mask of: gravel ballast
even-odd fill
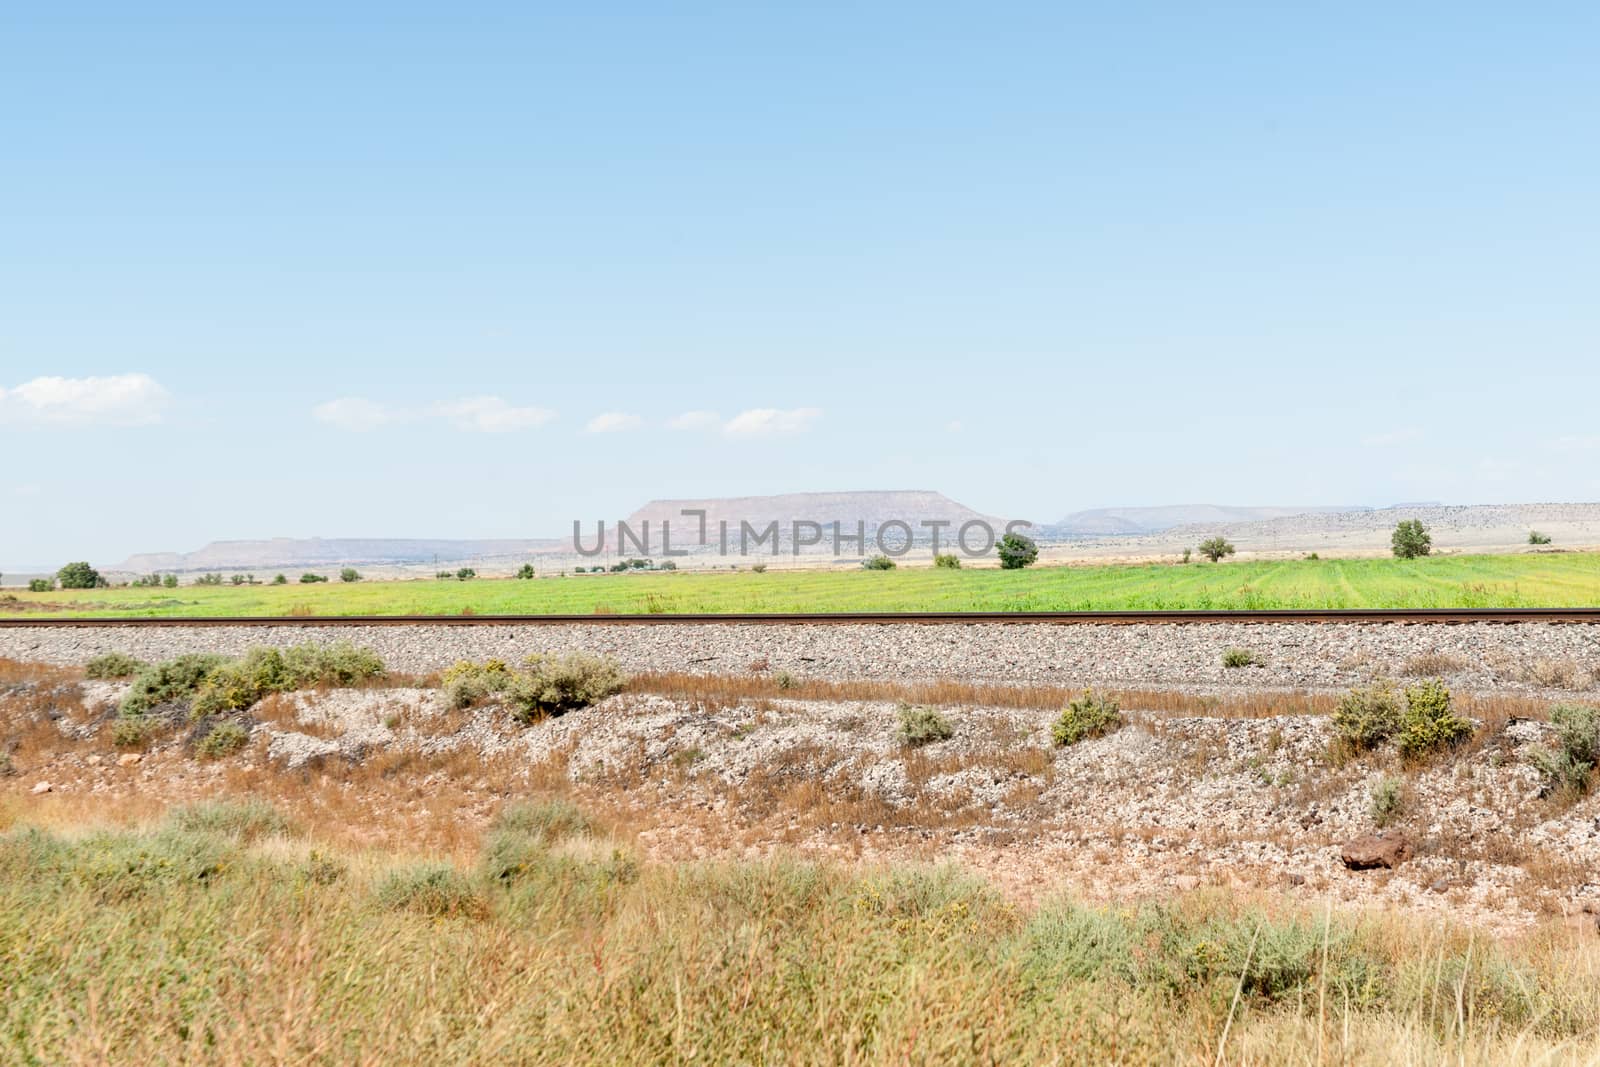
[[[1588,691],[1600,687],[1600,626],[1568,624],[1389,624],[1211,623],[1174,625],[924,624],[813,624],[646,625],[363,626],[88,628],[17,627],[0,629],[0,658],[75,666],[102,652],[120,651],[151,661],[198,650],[235,655],[253,646],[344,641],[374,648],[392,670],[425,674],[464,659],[519,659],[531,652],[580,650],[611,655],[628,671],[682,671],[712,674],[745,674],[755,664],[821,679],[920,679],[947,677],[1008,683],[1194,685],[1213,687],[1344,687],[1382,675],[1445,675],[1464,689]],[[1248,649],[1260,659],[1259,665],[1226,669],[1222,653],[1231,648]]]

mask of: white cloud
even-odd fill
[[[1362,444],[1371,447],[1391,447],[1419,441],[1425,436],[1423,431],[1416,427],[1406,427],[1365,436],[1362,440]]]
[[[91,426],[137,426],[157,423],[169,401],[168,391],[147,374],[131,373],[122,375],[83,378],[39,377],[8,390],[0,388],[0,423],[23,425]]]
[[[313,408],[313,416],[317,421],[344,430],[354,432],[365,432],[403,421],[406,417],[405,413],[364,398],[348,397],[325,402]]]
[[[478,396],[439,405],[434,409],[434,413],[449,420],[458,430],[495,433],[508,432],[540,426],[554,418],[556,414],[553,410],[529,406],[513,406],[502,398],[491,396]]]
[[[713,429],[719,426],[721,421],[720,417],[716,412],[700,410],[685,412],[669,420],[667,424],[668,428],[673,430],[688,431]]]
[[[596,416],[585,425],[586,432],[593,433],[625,432],[639,429],[643,424],[643,420],[637,415],[619,412],[610,412]]]
[[[786,410],[763,408],[744,411],[729,421],[724,428],[724,432],[731,436],[770,436],[799,433],[810,429],[811,425],[822,416],[823,412],[817,408],[801,408]]]

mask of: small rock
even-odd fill
[[[87,763],[92,766],[97,766],[101,764],[103,758],[97,753],[91,754],[85,759]]]
[[[1341,851],[1341,858],[1346,867],[1353,870],[1365,870],[1379,868],[1395,868],[1414,854],[1414,846],[1406,835],[1398,831],[1386,831],[1362,836],[1347,843]]]
[[[36,796],[51,792],[53,788],[52,784],[47,781],[39,781],[31,790],[31,794]]]
[[[142,760],[142,756],[137,753],[124,753],[118,757],[118,765],[122,767],[127,767],[139,764]]]

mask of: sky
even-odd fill
[[[1084,507],[1175,503],[1366,504],[1600,500],[1600,61],[1600,9],[1590,4],[1219,4],[352,4],[12,5],[0,22],[0,566],[195,548],[214,539],[290,536],[549,537],[653,499],[852,489],[934,488],[986,513],[1050,521]]]

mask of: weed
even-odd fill
[[[1587,793],[1591,787],[1596,764],[1600,762],[1600,707],[1586,705],[1564,704],[1550,709],[1550,721],[1556,732],[1556,747],[1532,750],[1528,758],[1545,779],[1545,792],[1576,797]]]
[[[1222,665],[1226,668],[1232,669],[1263,665],[1265,660],[1256,653],[1247,649],[1234,647],[1225,650],[1222,656]]]
[[[1085,689],[1080,697],[1069,702],[1052,728],[1052,737],[1056,746],[1070,746],[1084,740],[1101,737],[1120,728],[1124,721],[1116,699],[1097,697],[1092,690]]]
[[[897,710],[899,721],[898,736],[903,746],[915,748],[937,741],[947,740],[954,735],[954,729],[948,719],[931,707],[901,703]]]
[[[1388,826],[1403,814],[1404,804],[1403,792],[1404,784],[1401,780],[1387,775],[1373,786],[1370,796],[1369,812],[1373,822],[1379,828]]]

